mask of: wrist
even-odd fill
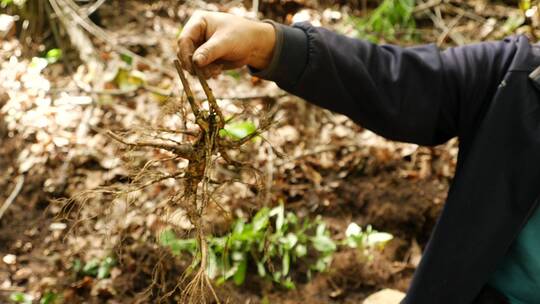
[[[248,65],[256,69],[261,70],[266,69],[269,65],[272,59],[273,54],[276,43],[276,35],[274,27],[272,24],[265,22],[257,22],[256,26],[255,35],[255,46],[249,60],[248,61]]]

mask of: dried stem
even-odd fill
[[[197,157],[192,145],[186,144],[179,144],[165,143],[154,141],[140,141],[132,143],[126,141],[112,131],[108,131],[107,134],[109,136],[113,139],[125,145],[133,147],[149,147],[156,148],[169,151],[175,154],[179,157],[190,160],[195,160]]]
[[[208,85],[208,84],[201,70],[194,65],[194,70],[204,91],[208,101],[211,109],[216,113],[219,118],[218,126],[220,130],[224,127],[224,123],[225,121],[222,113],[219,107],[211,89]]]

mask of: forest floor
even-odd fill
[[[129,204],[117,204],[104,194],[88,200],[76,216],[63,214],[66,207],[55,201],[95,187],[129,183],[134,165],[130,161],[164,156],[163,152],[149,149],[134,156],[101,131],[108,129],[120,131],[174,123],[166,113],[168,98],[161,91],[180,93],[180,85],[170,62],[176,55],[175,41],[181,25],[195,9],[195,5],[171,4],[166,1],[107,1],[100,9],[100,24],[113,40],[154,63],[150,65],[134,59],[136,70],[144,75],[144,86],[136,76],[122,84],[118,79],[125,64],[109,41],[92,40],[98,63],[86,63],[69,71],[61,61],[43,66],[28,55],[24,43],[14,37],[2,38],[0,50],[0,206],[8,206],[0,218],[0,303],[8,303],[12,294],[19,292],[43,301],[47,294],[59,295],[65,303],[148,303],[177,301],[178,292],[167,298],[161,297],[173,288],[190,261],[172,257],[155,241],[163,220],[158,210],[168,194],[179,189],[177,185],[169,183],[156,184],[129,197]],[[351,222],[393,234],[394,238],[368,262],[362,262],[355,249],[339,249],[327,272],[315,274],[311,280],[299,279],[294,290],[290,290],[259,278],[251,264],[245,284],[240,288],[229,282],[217,288],[218,295],[228,303],[359,303],[368,295],[383,288],[406,290],[443,205],[456,164],[457,140],[432,148],[388,141],[356,125],[346,117],[320,109],[282,91],[272,83],[251,77],[245,69],[226,73],[209,82],[225,113],[255,116],[270,105],[277,110],[277,122],[263,134],[265,141],[252,142],[238,154],[266,175],[266,193],[261,198],[251,186],[234,182],[220,194],[222,208],[228,212],[226,217],[217,206],[209,206],[206,217],[214,234],[221,234],[231,228],[231,217],[248,217],[264,206],[273,206],[282,201],[287,209],[303,217],[321,216],[334,236],[339,238]],[[519,28],[501,29],[519,11],[502,3],[448,1],[444,3],[418,3],[416,14],[426,13],[417,22],[417,39],[400,42],[405,45],[437,41],[446,46],[502,37]],[[355,32],[348,16],[357,14],[358,8],[282,0],[283,5],[267,3],[261,7],[265,17],[287,22],[308,19],[347,34]],[[110,276],[100,279],[77,272],[75,264],[102,258],[113,253],[118,261],[110,270]],[[236,2],[220,5],[201,2],[199,8],[248,14],[243,5]],[[158,285],[154,276],[156,265],[166,270]],[[203,96],[198,87],[195,95]]]

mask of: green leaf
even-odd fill
[[[298,238],[294,233],[290,232],[284,237],[280,238],[280,242],[283,244],[286,249],[291,249],[297,244],[298,240]]]
[[[282,268],[283,276],[284,276],[288,275],[290,268],[290,256],[289,251],[285,251],[285,252],[282,258]]]
[[[329,237],[325,235],[316,235],[316,236],[311,239],[311,240],[313,244],[314,248],[320,252],[334,252],[337,248],[337,247],[333,240]]]
[[[332,259],[332,255],[328,254],[330,255],[325,255],[319,258],[316,262],[312,267],[313,270],[320,272],[324,272],[330,266]]]
[[[270,216],[269,215],[270,211],[269,209],[265,207],[258,211],[252,220],[253,230],[256,232],[265,229],[268,225]]]
[[[384,244],[393,239],[393,235],[388,233],[382,232],[373,232],[367,236],[367,238],[366,242],[368,246],[374,246]]]
[[[131,66],[132,65],[133,59],[130,55],[122,53],[121,55],[120,53],[120,59],[124,62]]]
[[[281,283],[285,288],[290,289],[295,289],[296,287],[294,283],[291,279],[292,278],[287,278],[287,279],[281,282]]]
[[[15,292],[11,293],[9,298],[12,302],[17,303],[28,304],[32,304],[33,297],[31,295],[20,292]]]
[[[180,255],[184,251],[186,251],[193,255],[196,253],[197,247],[197,243],[195,239],[177,239],[174,233],[171,229],[167,229],[162,232],[159,237],[160,244],[165,247],[169,247],[171,251],[174,255]]]
[[[276,271],[272,273],[273,280],[276,282],[279,282],[280,280],[282,275],[281,271]]]
[[[241,285],[244,283],[246,275],[247,269],[247,260],[245,256],[244,257],[240,262],[239,262],[237,271],[235,273],[233,277],[233,280],[236,285]]]
[[[326,225],[322,222],[318,224],[316,230],[316,234],[317,236],[322,235],[324,235],[326,231]]]
[[[82,271],[82,267],[83,267],[82,263],[80,259],[75,259],[72,264],[72,268],[75,273],[80,273]]]
[[[276,222],[275,220],[276,230],[277,232],[281,232],[284,224],[284,206],[285,205],[281,204],[280,205],[274,208],[270,211],[270,216],[276,216]]]
[[[214,252],[214,251],[209,248],[207,257],[208,259],[208,263],[207,267],[206,272],[209,278],[212,279],[216,278],[219,274],[218,258]]]
[[[12,4],[13,0],[2,0],[0,3],[2,7],[6,7],[11,4]]]
[[[160,242],[162,246],[169,246],[172,242],[176,241],[176,237],[174,232],[170,229],[168,229],[163,231],[162,231],[159,237]]]
[[[229,70],[225,72],[225,74],[235,79],[235,80],[239,80],[241,77],[241,75],[239,71],[237,70]]]
[[[54,49],[51,49],[47,52],[45,57],[47,60],[49,64],[55,63],[61,59],[62,57],[62,50],[57,48],[52,48]]]
[[[306,256],[307,254],[307,247],[305,245],[301,244],[300,244],[295,247],[295,252],[296,256],[300,258]]]
[[[49,291],[42,296],[39,303],[42,304],[56,304],[59,299],[59,295],[53,292]]]
[[[266,270],[263,262],[262,261],[258,261],[256,262],[257,268],[257,270],[260,277],[265,277],[266,273]]]
[[[118,87],[122,90],[128,91],[132,91],[137,89],[142,86],[145,82],[145,76],[142,72],[134,70],[130,71],[123,68],[119,68],[115,77],[114,81]]]
[[[9,5],[13,4],[20,8],[24,7],[24,4],[25,6],[27,0],[2,0],[0,3],[0,7],[5,8],[3,7],[7,7]]]
[[[226,124],[224,128],[219,131],[219,135],[222,137],[228,137],[237,140],[239,140],[257,131],[257,129],[254,123],[250,121],[237,121],[231,122]]]
[[[116,263],[115,259],[111,257],[106,257],[100,264],[97,273],[97,277],[98,279],[102,279],[106,278],[110,276],[110,271],[111,269]]]
[[[90,276],[95,277],[97,276],[100,263],[98,259],[93,259],[91,260],[85,264],[82,270],[82,274]]]

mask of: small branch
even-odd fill
[[[417,5],[413,10],[413,14],[419,13],[432,8],[433,7],[440,5],[442,2],[441,0],[433,0]]]
[[[454,18],[450,23],[445,31],[441,34],[437,40],[437,46],[442,46],[442,45],[455,26],[456,26],[463,16],[463,14],[460,14]]]
[[[89,5],[87,9],[86,7],[84,13],[86,15],[85,17],[89,16],[90,15],[96,11],[106,0],[98,0],[93,4]]]
[[[22,175],[22,174],[18,176],[16,185],[10,195],[6,200],[0,209],[0,219],[1,219],[3,215],[14,201],[20,192],[23,186],[25,180],[24,175]]]
[[[175,58],[174,63],[177,71],[181,81],[185,93],[186,93],[188,101],[194,114],[196,118],[200,118],[200,107],[197,103],[192,92],[187,79],[185,76],[182,65],[181,66],[181,61]]]
[[[224,127],[224,123],[225,121],[222,113],[219,107],[211,89],[208,85],[208,84],[204,76],[200,70],[194,64],[194,69],[197,76],[200,82],[204,92],[210,105],[210,107],[218,116],[220,120],[218,124],[219,129],[222,129]]]
[[[199,133],[191,130],[187,130],[179,129],[178,130],[165,128],[149,128],[151,132],[152,131],[165,133],[182,134],[195,137],[199,135]]]
[[[197,156],[195,154],[192,146],[187,144],[174,144],[166,143],[151,141],[141,141],[133,143],[126,141],[116,134],[111,131],[108,131],[107,134],[109,136],[113,139],[125,145],[133,147],[147,147],[156,148],[169,151],[173,153],[182,158],[190,160],[195,160]]]
[[[183,173],[185,178],[189,177],[182,171],[183,172],[178,172],[173,174],[165,175],[149,181],[141,185],[140,185],[133,190],[134,191],[132,192],[141,190],[155,184],[163,181],[167,179],[176,179],[182,175]]]

